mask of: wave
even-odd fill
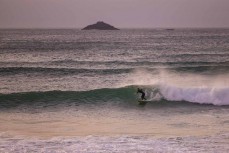
[[[74,105],[104,105],[109,104],[125,106],[137,106],[137,101],[140,97],[136,94],[136,90],[138,86],[125,86],[127,87],[115,88],[108,88],[98,89],[87,91],[55,91],[33,92],[16,93],[6,94],[0,94],[0,108],[12,108],[20,106],[20,105],[45,107],[60,105],[60,106],[65,105],[69,106]],[[196,103],[197,104],[209,104],[221,106],[224,105],[229,105],[229,88],[189,88],[185,87],[185,88],[159,84],[160,85],[144,86],[140,86],[146,93],[146,98],[150,101],[149,105],[162,105],[166,104],[175,105],[188,105]]]
[[[123,87],[125,88],[120,88],[114,89],[116,88],[108,89],[109,88],[98,89],[87,91],[55,91],[33,92],[26,92],[18,93],[4,94],[0,94],[0,107],[5,108],[10,108],[17,107],[21,105],[27,105],[32,107],[35,106],[41,106],[45,107],[59,105],[86,105],[91,104],[96,105],[108,103],[119,103],[128,102],[136,100],[134,95],[135,89],[131,87]]]
[[[185,66],[189,67],[196,66],[229,66],[229,62],[228,60],[218,61],[159,61],[150,59],[142,58],[135,58],[135,59],[128,61],[117,60],[99,61],[95,61],[91,60],[87,61],[79,60],[73,60],[69,59],[63,60],[47,61],[39,62],[22,62],[10,61],[12,62],[6,61],[0,61],[0,64],[3,65],[7,66],[14,65],[18,66],[19,65],[57,65],[55,64],[60,65],[62,64],[67,65],[71,64],[78,65],[117,65],[122,65],[141,66],[148,66],[146,65],[155,66],[175,66],[173,67]]]
[[[0,71],[1,75],[13,75],[17,74],[34,73],[46,74],[65,75],[78,74],[83,73],[88,74],[86,73],[103,74],[114,74],[127,73],[131,71],[132,70],[128,68],[126,69],[86,69],[68,68],[56,68],[38,67],[3,67],[5,68],[0,68]]]
[[[108,68],[102,69],[80,68],[68,68],[62,67],[64,68],[46,67],[0,67],[0,75],[3,76],[7,75],[26,74],[34,74],[32,73],[43,75],[43,74],[52,75],[63,75],[84,74],[94,74],[98,75],[117,74],[130,73],[136,70],[137,69],[142,69],[157,73],[161,71],[161,70],[165,70],[174,72],[185,73],[195,73],[202,74],[200,73],[212,75],[213,74],[224,74],[229,72],[228,66],[216,66],[212,65],[200,66],[194,66],[196,65],[190,66],[184,66],[186,65],[175,67],[169,67],[165,66],[164,68],[161,64],[161,66],[155,67],[134,67],[120,68],[112,69]]]

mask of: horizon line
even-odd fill
[[[121,30],[124,29],[122,30],[127,29],[229,29],[229,25],[228,27],[224,26],[226,27],[201,27],[203,26],[196,27],[192,26],[194,27],[174,27],[170,26],[172,27],[115,27],[118,28]],[[82,29],[85,27],[0,27],[0,29]]]

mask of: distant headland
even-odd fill
[[[101,21],[100,21],[95,24],[89,25],[82,29],[83,30],[118,30],[120,29],[116,28],[115,27]]]

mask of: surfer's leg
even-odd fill
[[[141,96],[142,101],[143,100],[146,100],[144,91]]]
[[[144,93],[141,97],[142,100],[146,100]]]

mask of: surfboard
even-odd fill
[[[144,100],[138,100],[139,104],[140,105],[144,105],[150,101]]]

